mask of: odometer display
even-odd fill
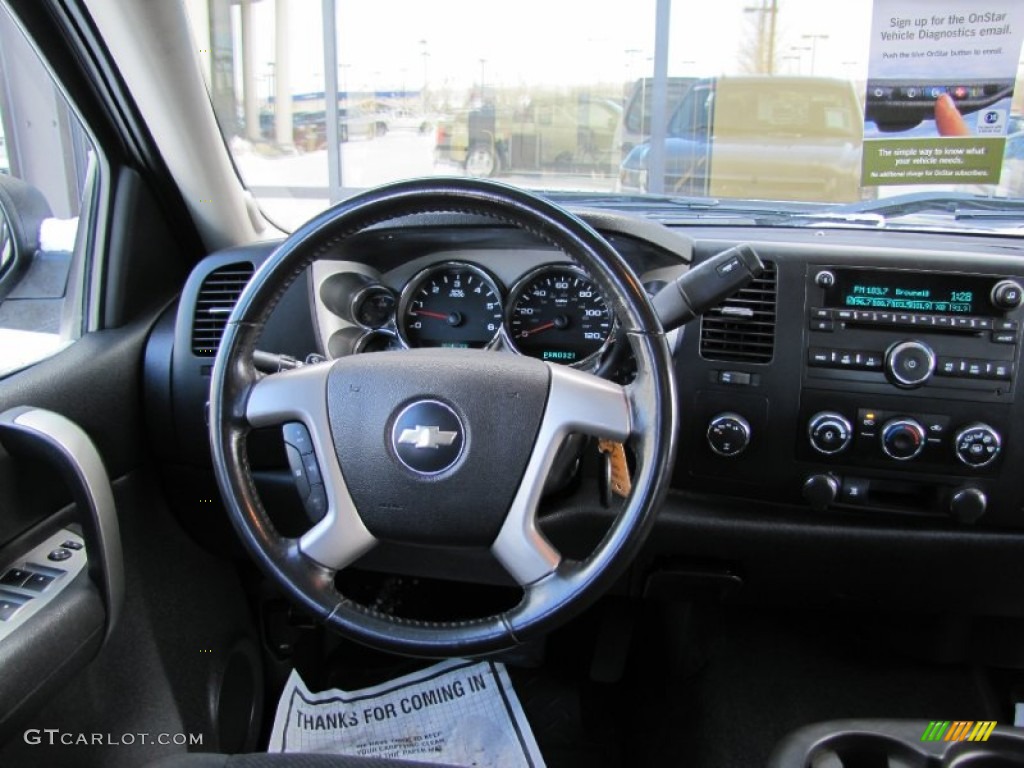
[[[586,363],[603,349],[612,332],[613,318],[599,291],[584,273],[571,267],[544,267],[527,276],[513,289],[507,320],[508,333],[512,346],[522,354],[551,362],[577,366]]]
[[[401,330],[408,347],[421,347],[482,348],[491,343],[500,330],[503,316],[501,299],[498,288],[488,275],[478,268],[467,264],[451,263],[422,272],[409,285],[403,295],[400,308]]]

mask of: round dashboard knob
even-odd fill
[[[720,414],[711,419],[707,432],[707,438],[710,448],[717,454],[724,457],[733,457],[743,452],[750,445],[751,431],[749,423],[739,414],[729,412]]]
[[[1004,310],[1011,310],[1020,306],[1024,301],[1024,290],[1018,282],[1011,280],[1000,280],[993,288],[991,294],[991,300],[993,305],[999,309]]]
[[[828,270],[820,270],[815,277],[815,282],[820,288],[828,289],[834,286],[836,281],[835,274]]]
[[[926,433],[922,425],[913,419],[906,418],[892,419],[884,425],[881,432],[882,450],[891,458],[902,461],[913,459],[919,455],[924,447],[926,439]]]
[[[849,446],[852,436],[852,427],[849,421],[839,413],[827,411],[816,413],[810,420],[808,427],[808,435],[811,446],[817,451],[826,455],[832,455],[842,452]]]
[[[963,523],[974,523],[984,514],[987,508],[987,497],[979,488],[967,487],[955,491],[950,499],[950,512],[954,518]]]
[[[957,457],[963,464],[973,468],[980,468],[991,464],[997,457],[1001,450],[1001,437],[995,429],[985,423],[975,423],[967,426],[958,431],[954,439],[954,445]]]
[[[896,343],[887,351],[885,365],[890,380],[898,386],[909,388],[921,386],[928,380],[934,371],[936,363],[934,352],[927,344],[914,340],[910,340]]]
[[[818,474],[809,476],[805,481],[802,490],[802,494],[814,511],[825,511],[838,497],[840,486],[838,479],[830,474]]]

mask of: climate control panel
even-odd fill
[[[805,402],[802,406],[797,451],[798,458],[835,465],[858,467],[875,467],[901,471],[927,471],[969,477],[990,473],[999,463],[1006,446],[1003,419],[991,419],[1000,413],[989,407],[983,410],[970,403],[958,404],[954,407],[936,402],[928,402],[945,410],[920,411],[892,398],[880,398],[877,408],[869,400],[855,396],[829,397],[827,393],[805,393]],[[820,408],[821,404],[830,400],[836,403],[834,407]]]

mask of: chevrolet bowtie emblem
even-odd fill
[[[441,446],[450,446],[455,440],[458,434],[454,431],[442,431],[438,426],[428,426],[416,425],[415,429],[405,429],[401,432],[397,442],[401,444],[410,444],[417,448],[428,448],[436,450]]]

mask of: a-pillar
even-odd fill
[[[288,0],[275,0],[275,24],[276,28],[275,43],[275,135],[277,143],[281,148],[291,148],[293,141],[292,102],[290,82],[289,49],[289,27]]]
[[[240,5],[242,80],[243,112],[246,138],[254,142],[261,139],[261,130],[259,118],[259,105],[255,73],[253,43],[252,0],[241,0]]]

